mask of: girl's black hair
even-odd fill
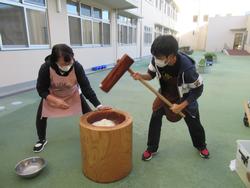
[[[64,44],[57,44],[53,46],[51,55],[50,60],[53,62],[57,62],[59,58],[59,57],[63,57],[65,62],[70,62],[71,60],[74,56],[73,50],[68,45]]]
[[[154,40],[152,45],[151,48],[151,54],[156,57],[164,56],[168,56],[172,54],[175,55],[177,54],[178,50],[178,43],[176,39],[171,35],[163,35],[159,36]]]

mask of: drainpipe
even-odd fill
[[[0,32],[0,50],[2,50],[3,46],[1,34]]]
[[[141,17],[140,20],[140,33],[139,31],[140,35],[140,58],[142,58],[142,48],[143,42],[142,37],[144,32],[143,27],[142,19]],[[140,16],[142,17],[142,1],[144,0],[141,0],[140,3]]]
[[[114,51],[114,60],[115,64],[117,59],[118,59],[118,33],[117,35],[118,31],[117,19],[118,15],[118,9],[114,9],[114,13],[113,18],[114,21],[112,22],[114,23],[113,28],[113,35],[114,39],[113,37]]]

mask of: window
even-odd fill
[[[127,34],[127,26],[122,25],[121,28],[122,28],[121,31],[121,43],[124,44],[128,44],[127,37],[128,37]]]
[[[160,6],[159,9],[162,10],[164,6],[164,2],[165,4],[164,0],[160,0],[159,4],[160,2]]]
[[[69,22],[70,38],[70,43],[76,45],[81,45],[81,27],[80,18],[73,17],[69,16]]]
[[[133,31],[132,36],[132,43],[135,44],[136,44],[137,40],[137,29],[138,28],[134,27],[132,33]]]
[[[144,44],[146,45],[150,45],[152,42],[152,28],[150,27],[144,26]]]
[[[166,28],[163,29],[163,34],[165,35],[170,34],[170,29]]]
[[[168,3],[167,0],[165,0],[164,13],[167,14]]]
[[[46,20],[46,13],[44,12],[39,11],[30,9],[27,9],[27,16],[29,32],[30,40],[30,44],[37,45],[48,44],[48,34]]]
[[[110,44],[110,25],[106,23],[103,23],[103,42],[105,45]]]
[[[177,21],[177,12],[175,10],[174,15],[174,20]]]
[[[82,25],[83,29],[82,27],[83,35],[83,44],[92,44],[92,21],[90,20],[82,20]]]
[[[195,15],[193,17],[193,22],[198,22],[198,17],[199,16]]]
[[[28,1],[23,2],[28,2],[33,4],[37,4],[35,9],[32,9],[32,5],[28,6],[30,7],[25,9],[23,3],[18,3],[18,7],[16,4],[11,5],[3,3],[0,3],[0,32],[2,40],[2,49],[30,48],[40,46],[40,47],[45,46],[47,47],[49,43],[48,29],[46,11],[45,7],[37,7],[37,5],[45,5],[45,1]]]
[[[94,8],[93,15],[94,18],[98,18],[101,19],[102,17],[102,11],[100,9]]]
[[[155,34],[154,32],[155,38],[156,38],[161,35],[162,35],[162,26],[155,26]]]
[[[24,0],[25,3],[35,4],[36,5],[45,6],[45,0]],[[18,2],[19,2],[19,1],[18,0]]]
[[[91,7],[87,5],[81,4],[81,15],[89,16],[90,18],[91,14]]]
[[[172,10],[172,15],[171,16],[173,20],[177,21],[177,11],[176,7],[173,7]]]
[[[208,15],[204,15],[203,17],[203,21],[206,22],[208,22]]]
[[[157,9],[158,7],[159,2],[158,1],[160,0],[155,0],[155,5]]]
[[[127,17],[119,15],[118,18],[118,43],[121,44],[136,44],[137,34],[137,20],[132,18]]]
[[[101,44],[102,42],[102,26],[101,22],[93,22],[93,30],[94,40],[94,44]]]
[[[110,18],[109,15],[109,11],[107,10],[103,10],[102,13],[102,19],[107,20],[111,19]]]
[[[121,25],[118,25],[118,35],[117,33],[118,39],[118,43],[121,43]]]
[[[129,39],[128,44],[132,44],[133,30],[132,29],[134,28],[130,27],[127,29],[129,29],[128,32],[129,30],[128,41]]]
[[[24,15],[24,11],[22,7],[20,7],[9,5],[1,4],[0,2],[0,21],[1,19],[0,26],[0,31],[2,39],[2,44],[8,46],[14,45],[19,46],[27,46],[28,44],[26,32],[25,21]]]
[[[173,18],[173,9],[174,8],[170,7],[170,17]]]
[[[79,4],[75,2],[67,0],[67,12],[71,14],[79,15]]]
[[[75,46],[90,45],[102,45],[102,46],[106,45],[110,45],[110,29],[109,10],[104,10],[93,7],[90,6],[85,4],[77,3],[77,7],[80,7],[80,11],[79,14],[72,15],[72,9],[68,9],[69,25],[70,37],[70,41],[71,45]],[[73,3],[75,2],[67,0],[67,6],[70,5],[71,7]],[[76,13],[77,8],[74,8],[74,12]]]
[[[145,0],[151,4],[153,4],[153,0]]]

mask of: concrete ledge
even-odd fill
[[[36,84],[36,80],[32,80],[34,81],[30,81],[22,83],[12,85],[3,87],[0,87],[0,98],[6,97],[12,95],[23,92],[27,91],[32,90],[35,88]]]

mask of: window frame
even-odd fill
[[[94,41],[93,30],[93,20],[89,17],[85,16],[80,18],[81,20],[81,27],[82,41],[82,45],[80,46],[89,47],[93,47],[95,46],[93,42]],[[91,43],[84,43],[84,38],[83,25],[83,21],[90,21],[91,25]]]
[[[4,45],[2,42],[2,37],[0,32],[0,51],[8,51],[23,50],[42,49],[48,49],[50,46],[50,37],[49,26],[48,17],[47,0],[45,0],[45,6],[42,6],[35,4],[28,3],[23,0],[20,1],[22,2],[17,2],[4,0],[0,0],[0,3],[8,5],[20,7],[24,13],[24,17],[26,33],[25,34],[27,38],[27,46],[23,47],[14,47],[19,45]],[[28,22],[27,13],[27,9],[29,9],[37,11],[45,12],[45,19],[47,27],[48,39],[48,44],[40,45],[38,45],[30,44],[30,36]]]
[[[147,2],[152,6],[154,6],[154,1],[152,0],[146,0],[146,2]]]
[[[105,44],[104,41],[104,35],[102,35],[102,44],[104,47],[107,46],[111,46],[111,25],[110,22],[107,22],[103,21],[102,23],[102,34],[104,34],[103,30],[104,32],[104,25],[103,27],[104,24],[108,24],[109,26],[109,34],[110,34],[109,38],[109,42],[110,44]]]
[[[144,25],[144,37],[143,44],[146,46],[148,46],[152,44],[153,40],[153,27],[149,27],[151,26]],[[147,36],[151,35],[151,42],[150,43],[145,41],[145,34]],[[148,41],[148,38],[147,39]]]
[[[118,45],[121,46],[136,46],[137,44],[137,40],[135,41],[133,41],[133,30],[135,29],[136,32],[134,33],[136,34],[135,38],[137,38],[137,30],[138,32],[137,23],[138,23],[136,20],[136,24],[131,24],[133,23],[132,20],[136,18],[125,17],[127,16],[121,16],[124,17],[126,21],[125,21],[121,19],[120,21],[119,16],[121,15],[118,15],[117,21],[118,31],[117,29],[118,35],[117,34],[118,39],[117,37]],[[126,31],[127,29],[127,38],[126,43],[123,43],[122,41],[122,37],[118,37],[120,36],[120,33],[119,26],[125,26],[127,27]],[[129,28],[132,28],[132,39],[131,37],[132,43],[129,43]],[[130,23],[128,23],[128,19],[130,19]],[[121,38],[121,42],[120,40]]]
[[[92,41],[93,39],[92,43],[94,47],[98,47],[99,45],[99,47],[102,46],[103,42],[103,24],[100,20],[94,19],[92,21]],[[100,42],[102,43],[94,43],[95,39],[94,34],[94,23],[100,24],[101,28],[100,27],[101,34],[100,38],[101,36]]]
[[[99,47],[110,47],[111,45],[111,28],[109,33],[109,38],[110,44],[104,44],[103,38],[104,40],[103,31],[103,23],[108,24],[110,25],[108,26],[111,27],[111,25],[110,17],[109,19],[110,20],[97,18],[93,15],[94,8],[101,10],[101,18],[102,16],[102,11],[105,10],[109,11],[109,16],[110,16],[110,9],[100,8],[87,4],[79,2],[78,1],[78,5],[80,8],[79,15],[71,14],[68,12],[67,11],[67,16],[68,22],[69,24],[69,16],[74,17],[76,17],[80,19],[81,27],[81,45],[70,44],[74,49],[74,47],[81,48],[81,47],[85,48],[94,47],[92,48]],[[91,30],[92,28],[91,35],[91,39],[92,43],[90,44],[85,44],[84,41],[83,24],[82,25],[83,20],[86,20],[91,21]],[[94,44],[94,35],[93,28],[94,22],[101,23],[101,43],[99,44]],[[90,7],[91,9],[91,15],[89,16],[83,15],[81,12],[81,5],[85,5]]]
[[[161,35],[163,35],[163,26],[155,25],[154,28],[154,39]]]
[[[80,26],[82,29],[82,21],[80,17],[81,16],[78,16],[74,14],[69,15],[68,13],[67,17],[67,21],[69,26],[69,17],[72,17],[80,19]],[[80,30],[81,41],[80,41],[82,45],[83,41],[83,36],[81,31]],[[73,45],[76,47],[81,47],[81,45]],[[70,30],[69,31],[70,33]]]
[[[46,8],[47,6],[47,0],[45,0],[45,5],[44,6],[36,4],[31,4],[33,3],[26,2],[26,0],[21,0],[22,4],[31,6],[34,7],[32,6],[37,7],[42,7]]]

